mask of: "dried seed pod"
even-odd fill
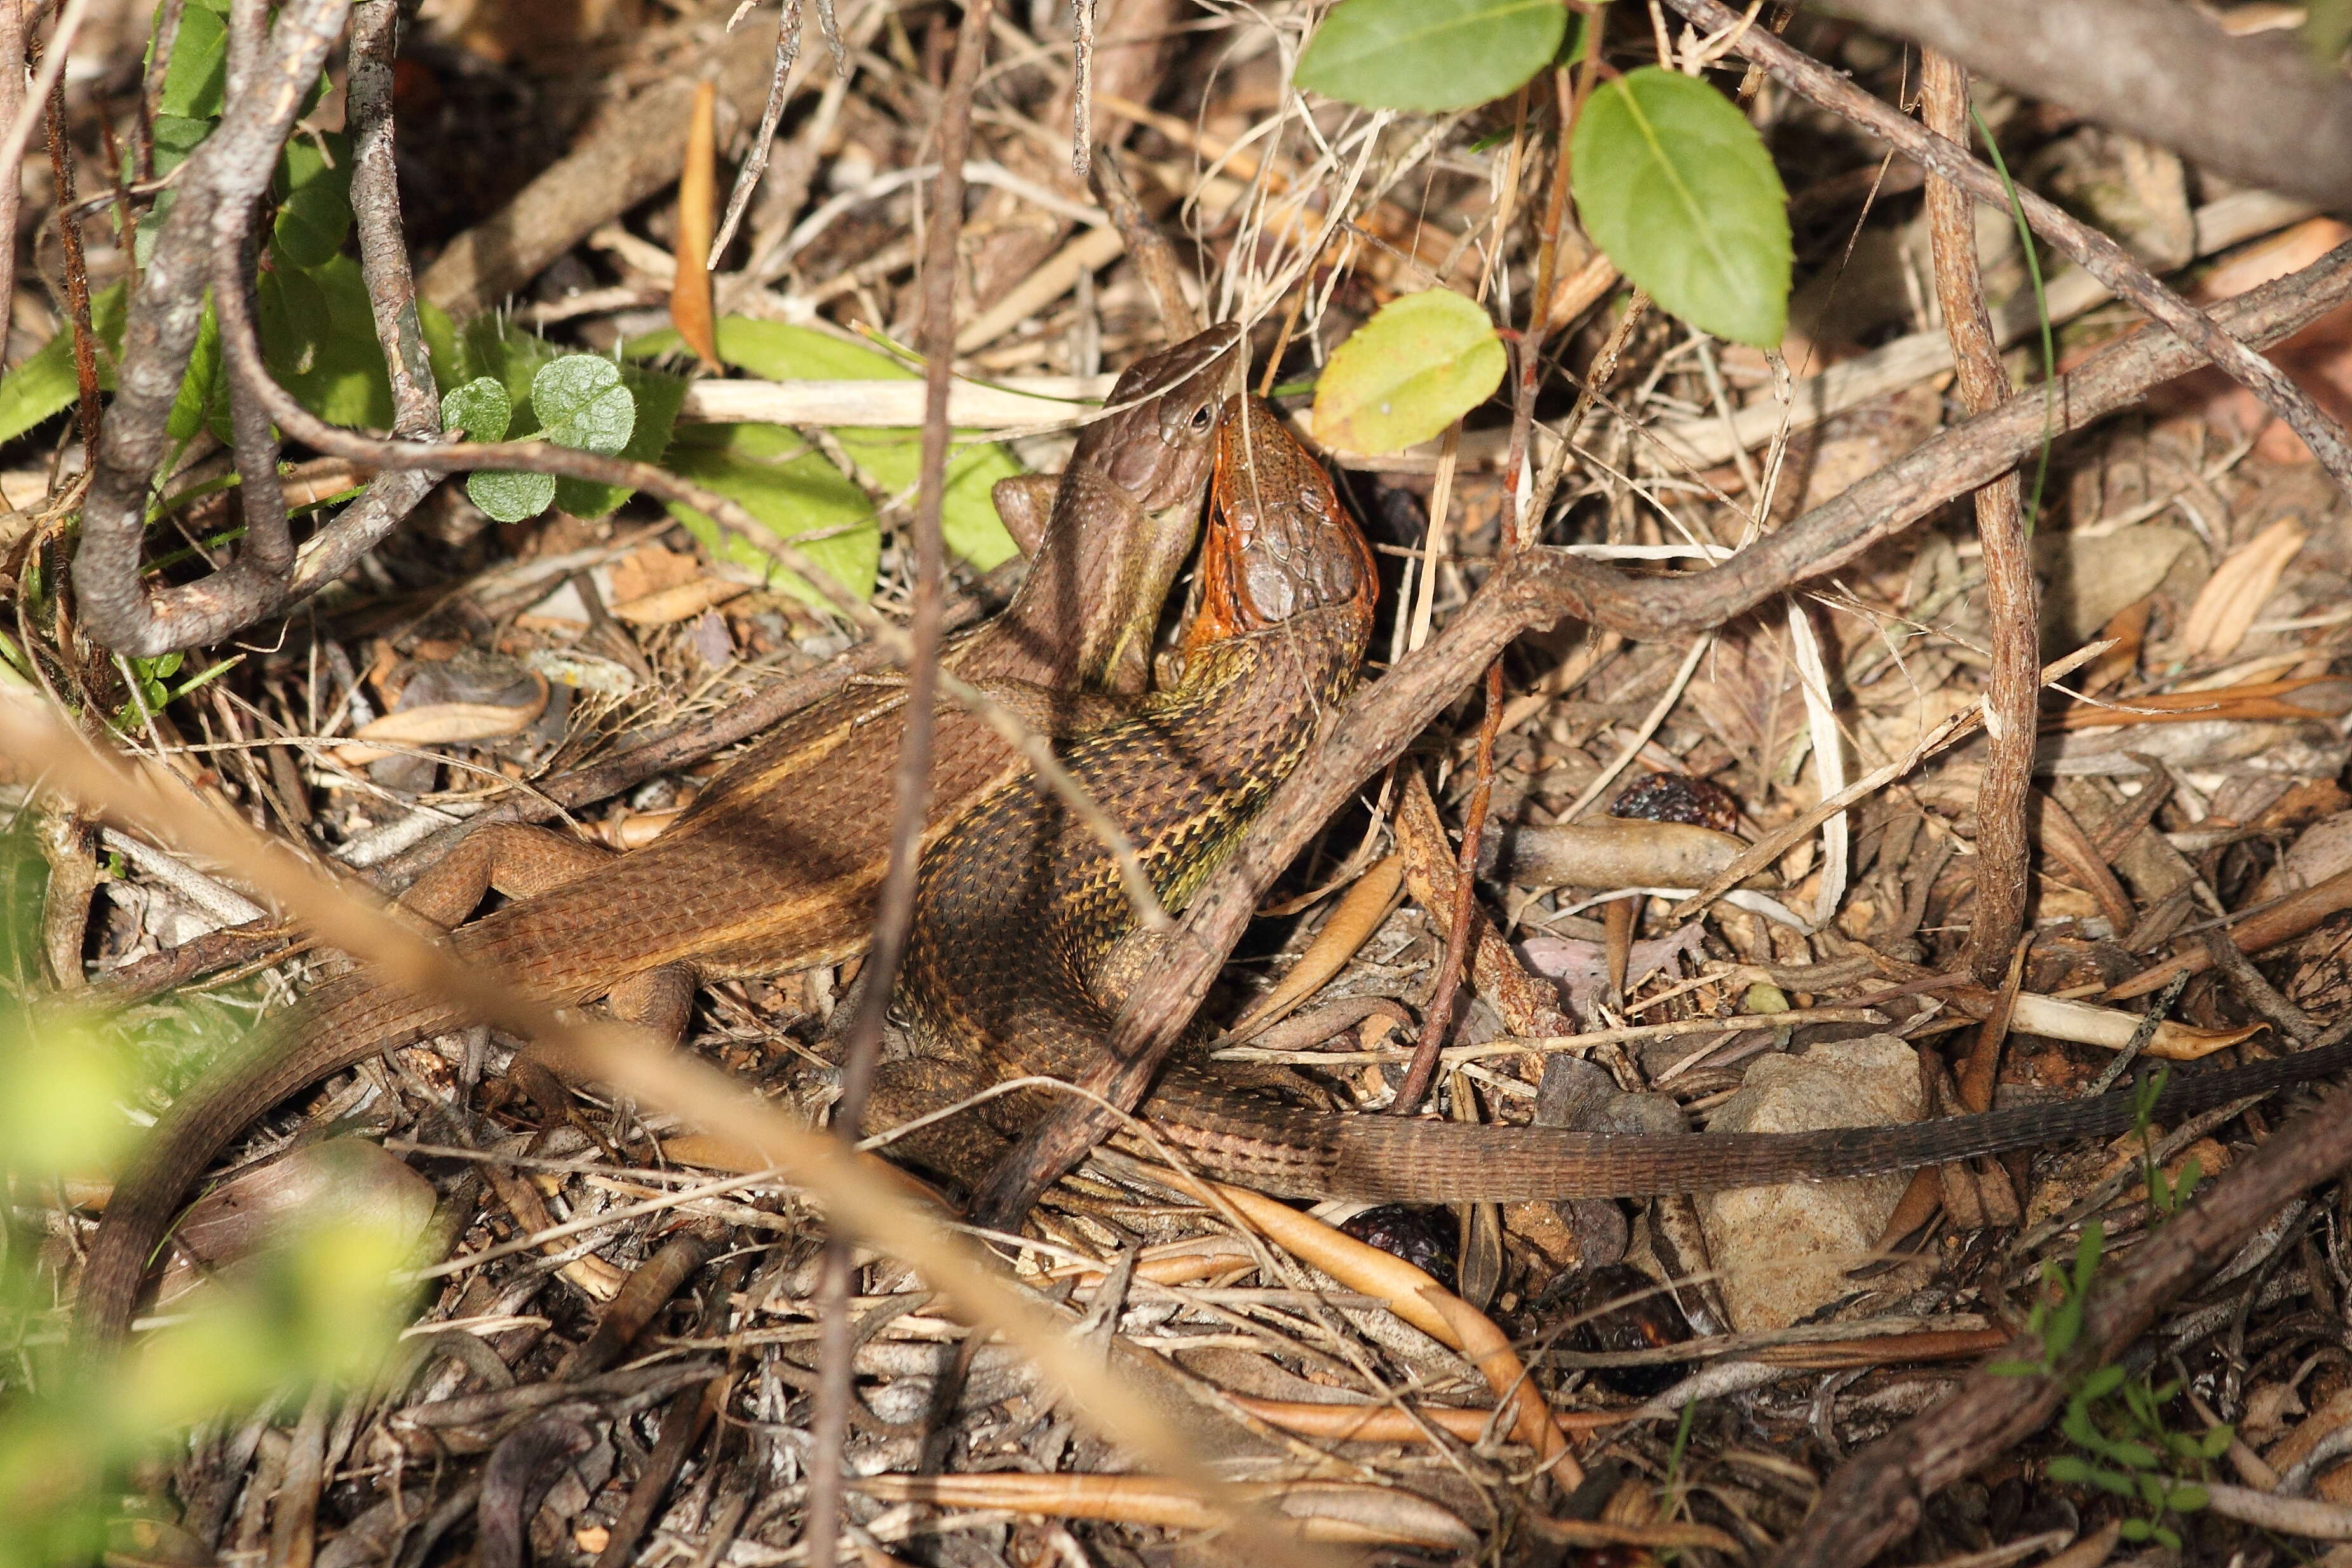
[[[1600,889],[1647,887],[1695,888],[1706,886],[1748,847],[1743,841],[1710,827],[1679,823],[1605,818],[1565,824],[1509,826],[1491,831],[1484,840],[1480,872],[1517,886],[1538,889],[1570,887]],[[1742,887],[1771,889],[1778,881],[1761,875],[1743,882]]]

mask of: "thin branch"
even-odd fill
[[[2026,818],[2035,744],[2039,689],[2038,607],[2018,474],[2013,469],[1975,493],[1975,513],[1984,552],[1986,608],[1993,660],[1983,705],[1989,752],[1978,804],[1976,902],[1969,937],[1969,963],[1982,984],[1998,984],[2022,931],[2031,853]],[[1977,255],[1973,205],[1958,185],[1930,174],[1926,192],[1936,286],[1958,374],[1960,402],[1967,414],[1981,414],[2007,398],[2011,392],[1983,291]],[[1937,134],[1965,145],[1969,132],[1967,72],[1948,57],[1929,50],[1922,60],[1922,119]]]

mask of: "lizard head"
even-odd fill
[[[1087,460],[1148,512],[1187,504],[1195,507],[1213,459],[1219,411],[1227,398],[1242,338],[1238,325],[1225,321],[1131,364],[1118,378],[1108,403],[1109,414],[1082,430],[1073,465]]]
[[[1328,472],[1263,401],[1238,395],[1229,400],[1219,420],[1210,522],[1202,548],[1201,604],[1188,638],[1188,646],[1274,626],[1312,609],[1353,605],[1368,615],[1378,586],[1375,564],[1362,532],[1339,501]]]

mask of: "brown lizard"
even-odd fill
[[[1129,717],[1066,747],[1067,769],[1134,841],[1163,905],[1178,910],[1221,861],[1354,682],[1370,625],[1371,560],[1323,470],[1262,404],[1238,398],[1223,421],[1196,624],[1186,638],[1184,678]],[[2221,1073],[2174,1074],[2150,1108],[2132,1091],[1920,1123],[1783,1134],[1622,1136],[1309,1110],[1220,1080],[1201,1063],[1179,1059],[1163,1071],[1138,1112],[1151,1131],[1208,1174],[1280,1196],[1434,1203],[1644,1195],[1840,1177],[2124,1131],[2146,1116],[2174,1117],[2352,1068],[2352,1041]],[[1111,1034],[1123,986],[1144,943],[1102,844],[1032,781],[1010,783],[933,846],[923,865],[907,963],[894,1001],[915,1046],[877,1084],[874,1126],[900,1125],[1019,1076],[1076,1079]],[[893,1152],[972,1184],[1045,1105],[1045,1093],[1025,1089],[908,1132]],[[1120,1139],[1139,1152],[1155,1152],[1148,1140]]]
[[[731,764],[661,838],[624,857],[541,829],[504,825],[469,836],[412,888],[403,906],[443,927],[465,919],[491,889],[517,900],[449,933],[449,945],[535,998],[576,1003],[604,996],[613,1012],[673,1039],[682,1034],[698,983],[786,973],[839,961],[862,948],[887,853],[902,696],[893,685],[854,686],[793,717]],[[1113,390],[1111,414],[1082,429],[1040,531],[1022,527],[1019,492],[1001,496],[1017,532],[1037,533],[1030,571],[1003,615],[950,647],[942,660],[957,676],[1049,722],[1088,692],[1139,692],[1160,606],[1194,538],[1238,331],[1223,324],[1129,367]],[[352,974],[321,984],[284,1022],[182,1097],[119,1181],[90,1247],[77,1305],[83,1335],[101,1342],[127,1332],[146,1268],[188,1187],[234,1135],[280,1099],[366,1058],[464,1025],[453,1009]],[[936,835],[1019,770],[1018,758],[971,712],[948,703],[938,710],[929,833]]]

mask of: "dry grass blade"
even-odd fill
[[[2252,540],[2231,553],[2215,570],[2192,604],[2181,636],[2190,653],[2208,658],[2223,658],[2236,652],[2290,563],[2302,549],[2309,534],[2299,519],[2289,517],[2275,521]]]
[[[936,1476],[876,1476],[856,1483],[859,1491],[888,1500],[1128,1522],[1182,1530],[1203,1530],[1218,1525],[1221,1518],[1192,1488],[1149,1475],[986,1473]],[[1460,1552],[1475,1546],[1477,1537],[1452,1514],[1411,1494],[1391,1489],[1329,1482],[1291,1482],[1274,1487],[1237,1487],[1241,1494],[1269,1502],[1295,1525],[1304,1541],[1357,1544],[1392,1543]]]
[[[1251,1038],[1282,1018],[1338,974],[1396,906],[1403,879],[1402,858],[1392,855],[1373,865],[1349,888],[1313,942],[1276,988],[1260,999],[1233,1026],[1228,1037],[1235,1044]]]

